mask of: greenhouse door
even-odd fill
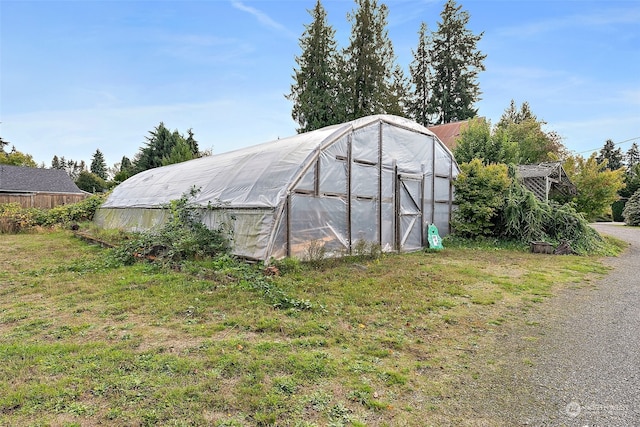
[[[421,175],[416,175],[398,174],[396,190],[397,200],[396,210],[397,214],[396,229],[396,246],[399,251],[406,251],[417,250],[422,247],[422,207],[423,180]]]

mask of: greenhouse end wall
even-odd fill
[[[433,135],[381,122],[358,129],[323,147],[292,187],[286,206],[286,224],[278,227],[278,242],[289,242],[286,250],[280,249],[274,253],[308,259],[316,248],[322,247],[327,256],[349,255],[364,242],[379,247],[384,251],[407,251],[418,250],[427,245],[427,227],[434,222],[443,236],[448,233],[453,198],[452,181],[459,171],[450,152]]]

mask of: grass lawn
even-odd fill
[[[474,412],[471,389],[489,380],[497,362],[489,356],[495,337],[508,322],[514,322],[560,288],[586,284],[606,271],[596,257],[552,256],[505,249],[459,248],[330,263],[319,268],[304,265],[276,277],[263,277],[251,267],[228,261],[191,263],[177,272],[141,262],[129,267],[110,266],[107,250],[83,242],[66,231],[0,236],[0,425],[25,426],[161,425],[166,426],[348,426],[497,425],[499,420]],[[283,298],[296,302],[292,305],[278,304]]]

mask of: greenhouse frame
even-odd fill
[[[364,243],[376,246],[387,252],[415,251],[427,246],[427,227],[435,223],[442,236],[447,235],[453,208],[453,181],[460,171],[451,152],[430,130],[414,122],[392,115],[375,115],[250,147],[141,172],[117,186],[96,214],[95,221],[99,226],[134,231],[149,230],[162,224],[168,217],[167,204],[196,189],[192,202],[203,209],[203,221],[208,227],[217,228],[226,223],[232,231],[232,253],[248,259],[265,261],[287,257],[308,258],[313,248],[321,248],[324,255],[333,257],[351,254]]]

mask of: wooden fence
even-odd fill
[[[0,204],[11,203],[18,203],[24,208],[34,208],[49,209],[57,206],[76,203],[87,198],[91,194],[52,193],[0,193]]]

